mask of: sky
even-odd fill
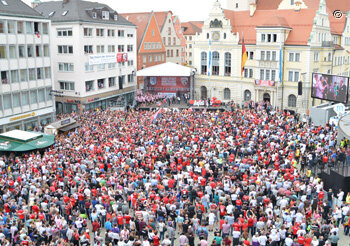
[[[119,13],[141,12],[156,11],[166,11],[170,10],[176,15],[180,17],[180,22],[191,21],[203,21],[207,19],[210,11],[212,7],[215,0],[89,0],[91,1],[95,1],[107,4],[108,5]],[[224,8],[226,6],[226,0],[219,0]],[[26,4],[30,5],[33,0],[23,0]],[[48,1],[46,0],[40,0],[43,1]]]

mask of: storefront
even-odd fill
[[[54,108],[50,107],[48,108],[42,109],[29,112],[22,114],[16,115],[9,117],[5,117],[0,119],[0,133],[6,132],[14,130],[19,130],[32,131],[37,128],[39,127],[43,127],[47,125],[53,121],[54,114],[52,113]]]

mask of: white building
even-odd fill
[[[51,52],[53,56],[53,69],[55,77],[55,85],[56,107],[58,113],[69,113],[73,111],[80,111],[96,108],[106,108],[112,106],[125,106],[133,103],[136,81],[135,77],[136,69],[136,26],[126,20],[114,10],[105,4],[76,0],[43,2],[34,9],[51,19],[52,23],[51,40],[52,38]]]
[[[31,130],[40,125],[44,126],[53,120],[54,112],[54,107],[53,99],[50,93],[52,89],[53,82],[51,74],[51,62],[49,45],[50,43],[50,21],[28,6],[19,0],[2,0],[0,3],[0,133],[16,129]]]

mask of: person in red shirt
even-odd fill
[[[226,212],[226,207],[224,205],[220,204],[219,206],[220,214],[220,218],[223,218],[225,216]]]
[[[156,232],[155,235],[153,237],[153,246],[159,246],[160,244],[160,239],[157,234]]]
[[[302,233],[298,238],[298,241],[299,245],[305,245],[305,238]]]
[[[123,229],[124,221],[124,216],[123,218],[122,214],[119,214],[117,217],[118,227],[121,231]]]

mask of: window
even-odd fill
[[[260,69],[260,80],[264,80],[265,79],[264,75],[265,73],[264,69]]]
[[[3,84],[7,84],[9,83],[9,79],[7,78],[9,78],[8,71],[1,71],[0,73],[1,83]]]
[[[26,34],[34,34],[33,29],[33,23],[31,22],[26,22]]]
[[[23,34],[24,32],[24,22],[22,21],[18,21],[17,24],[17,33],[19,34]]]
[[[231,76],[231,53],[227,52],[225,54],[225,71],[224,75],[227,76]]]
[[[10,109],[12,108],[11,95],[9,94],[5,95],[3,97],[4,102],[3,105],[4,103],[4,108],[5,110]]]
[[[295,62],[299,62],[300,60],[300,53],[289,53],[289,61]]]
[[[36,104],[38,102],[37,97],[37,91],[36,90],[32,90],[31,92],[30,90],[30,103],[32,104]]]
[[[42,102],[46,101],[45,100],[45,90],[43,89],[39,89],[38,92],[38,99],[39,103]]]
[[[100,28],[97,28],[96,31],[96,36],[99,37],[103,37],[104,35],[104,29]]]
[[[271,52],[270,51],[266,51],[266,60],[269,61],[271,60]]]
[[[9,73],[11,73],[11,83],[14,83],[19,82],[19,77],[18,70],[13,70]]]
[[[40,27],[41,26],[39,22],[34,22],[34,34],[40,33],[41,32]]]
[[[143,56],[143,63],[146,63],[147,61],[147,56]]]
[[[128,52],[132,52],[133,50],[133,45],[127,45],[127,50]]]
[[[128,77],[128,82],[134,82],[134,78],[133,74],[129,74]]]
[[[7,21],[8,25],[8,29],[7,30],[9,34],[15,34],[15,21],[11,21],[9,20]]]
[[[260,60],[265,60],[265,51],[261,51],[261,55]]]
[[[74,71],[74,64],[72,63],[58,63],[59,67],[59,71],[63,71],[68,72]]]
[[[4,45],[0,45],[0,59],[6,59],[7,57],[6,46]]]
[[[36,73],[35,68],[32,68],[28,70],[29,74],[29,81],[37,80],[36,79]]]
[[[116,84],[116,77],[111,77],[107,79],[109,80],[108,81],[109,87],[114,87]]]
[[[62,16],[66,16],[69,11],[64,11],[62,14]]]
[[[97,67],[98,70],[105,70],[105,64],[98,64]]]
[[[294,61],[294,53],[289,53],[289,61]]]
[[[31,45],[27,45],[27,54],[28,58],[30,58],[34,56],[33,46]]]
[[[276,70],[271,70],[271,79],[272,81],[276,81]]]
[[[225,88],[224,91],[224,100],[231,100],[231,92],[229,88]]]
[[[84,28],[84,36],[87,37],[91,37],[92,35],[93,29],[91,28]]]
[[[124,45],[118,45],[118,52],[124,52]]]
[[[276,44],[277,40],[277,34],[273,34],[273,42],[275,42]]]
[[[168,27],[168,35],[171,35],[171,27]]]
[[[225,32],[224,34],[224,38],[225,40],[227,36]]]
[[[107,33],[108,37],[115,37],[115,30],[111,29],[108,29]]]
[[[44,51],[44,57],[48,57],[49,55],[49,46],[48,45],[44,45],[43,47]]]
[[[36,57],[42,57],[42,54],[41,45],[36,45],[35,47]]]
[[[173,50],[170,50],[170,56],[173,57]]]
[[[5,21],[4,20],[0,20],[0,33],[5,33]]]
[[[98,89],[102,89],[105,88],[105,79],[99,79],[97,80],[98,88]]]
[[[315,52],[314,55],[314,61],[317,62],[319,61],[319,52]]]
[[[28,80],[27,73],[27,69],[21,69],[20,72],[20,81],[22,82],[26,82]]]
[[[16,56],[16,47],[12,45],[10,45],[9,48],[9,58],[12,59],[18,58]]]
[[[201,55],[201,74],[205,75],[207,72],[207,54],[206,52],[202,52]]]
[[[75,89],[75,82],[65,81],[57,81],[59,82],[60,90],[74,91]]]
[[[44,78],[43,68],[37,68],[37,79],[39,80]]]
[[[86,64],[85,62],[85,70],[86,72],[93,71],[94,70],[94,66],[93,65],[89,65],[88,61]]]
[[[96,19],[97,18],[97,14],[98,13],[94,12],[92,14],[93,19]]]
[[[288,71],[288,81],[294,82],[298,82],[299,80],[299,75],[300,75],[298,71]]]
[[[116,67],[116,63],[109,63],[108,66],[109,69],[114,69]]]
[[[176,53],[176,57],[179,57],[179,50],[177,48]]]
[[[212,75],[219,75],[219,67],[220,57],[219,52],[215,51],[212,54]]]
[[[271,42],[271,34],[267,34],[267,42]]]
[[[21,97],[22,101],[21,99],[22,105],[23,106],[25,106],[29,104],[29,92],[23,92],[22,90],[22,95]]]
[[[85,45],[84,48],[84,53],[87,54],[93,54],[93,46],[91,45]]]
[[[266,42],[266,35],[265,34],[261,34],[261,40],[262,42]]]
[[[173,45],[176,45],[176,38],[174,36],[173,41]]]
[[[253,78],[253,69],[249,69],[249,78]]]
[[[108,52],[111,53],[115,52],[115,45],[108,45]]]
[[[118,15],[116,15],[118,14],[114,15],[114,20],[117,21],[118,19]]]
[[[97,52],[98,53],[104,53],[104,45],[98,45],[96,46],[97,50],[96,48]]]
[[[299,62],[300,60],[300,53],[295,53],[295,62]]]
[[[126,36],[131,38],[135,35],[131,34],[127,34],[128,35]]]
[[[296,105],[297,97],[294,95],[292,94],[288,96],[288,107],[296,107]]]
[[[250,90],[245,90],[244,93],[244,101],[250,101],[251,99],[251,94]]]
[[[109,20],[109,12],[107,11],[102,11],[102,19],[105,20]]]
[[[255,59],[254,58],[254,53],[255,52],[251,51],[247,54],[249,54],[248,58],[251,60]]]
[[[14,93],[12,96],[13,106],[14,108],[19,107],[20,107],[20,94],[18,93]]]
[[[58,53],[61,54],[73,54],[73,46],[61,45],[59,45],[58,48]]]
[[[276,61],[276,51],[272,51],[272,61]]]
[[[124,37],[124,30],[118,30],[118,37]]]
[[[294,0],[291,0],[291,5],[294,5]]]
[[[265,80],[270,80],[270,70],[265,70]]]
[[[149,62],[152,62],[152,55],[149,55]]]
[[[293,81],[293,73],[294,75],[293,71],[289,71],[288,74],[288,81]]]
[[[86,88],[86,92],[93,91],[94,89],[94,81],[93,80],[91,81],[86,81],[85,84]]]
[[[57,36],[60,37],[65,37],[72,36],[72,29],[60,29],[58,30],[57,31]],[[85,27],[84,29],[84,35],[85,33]]]
[[[297,72],[294,72],[294,82],[298,82],[299,80],[299,72],[295,71]]]
[[[42,23],[42,30],[43,28],[42,33],[44,34],[48,34],[48,23]]]
[[[51,67],[45,67],[44,70],[45,74],[45,78],[48,79],[52,78],[51,77]]]
[[[49,13],[48,17],[52,17],[55,13],[55,11],[53,11]]]

